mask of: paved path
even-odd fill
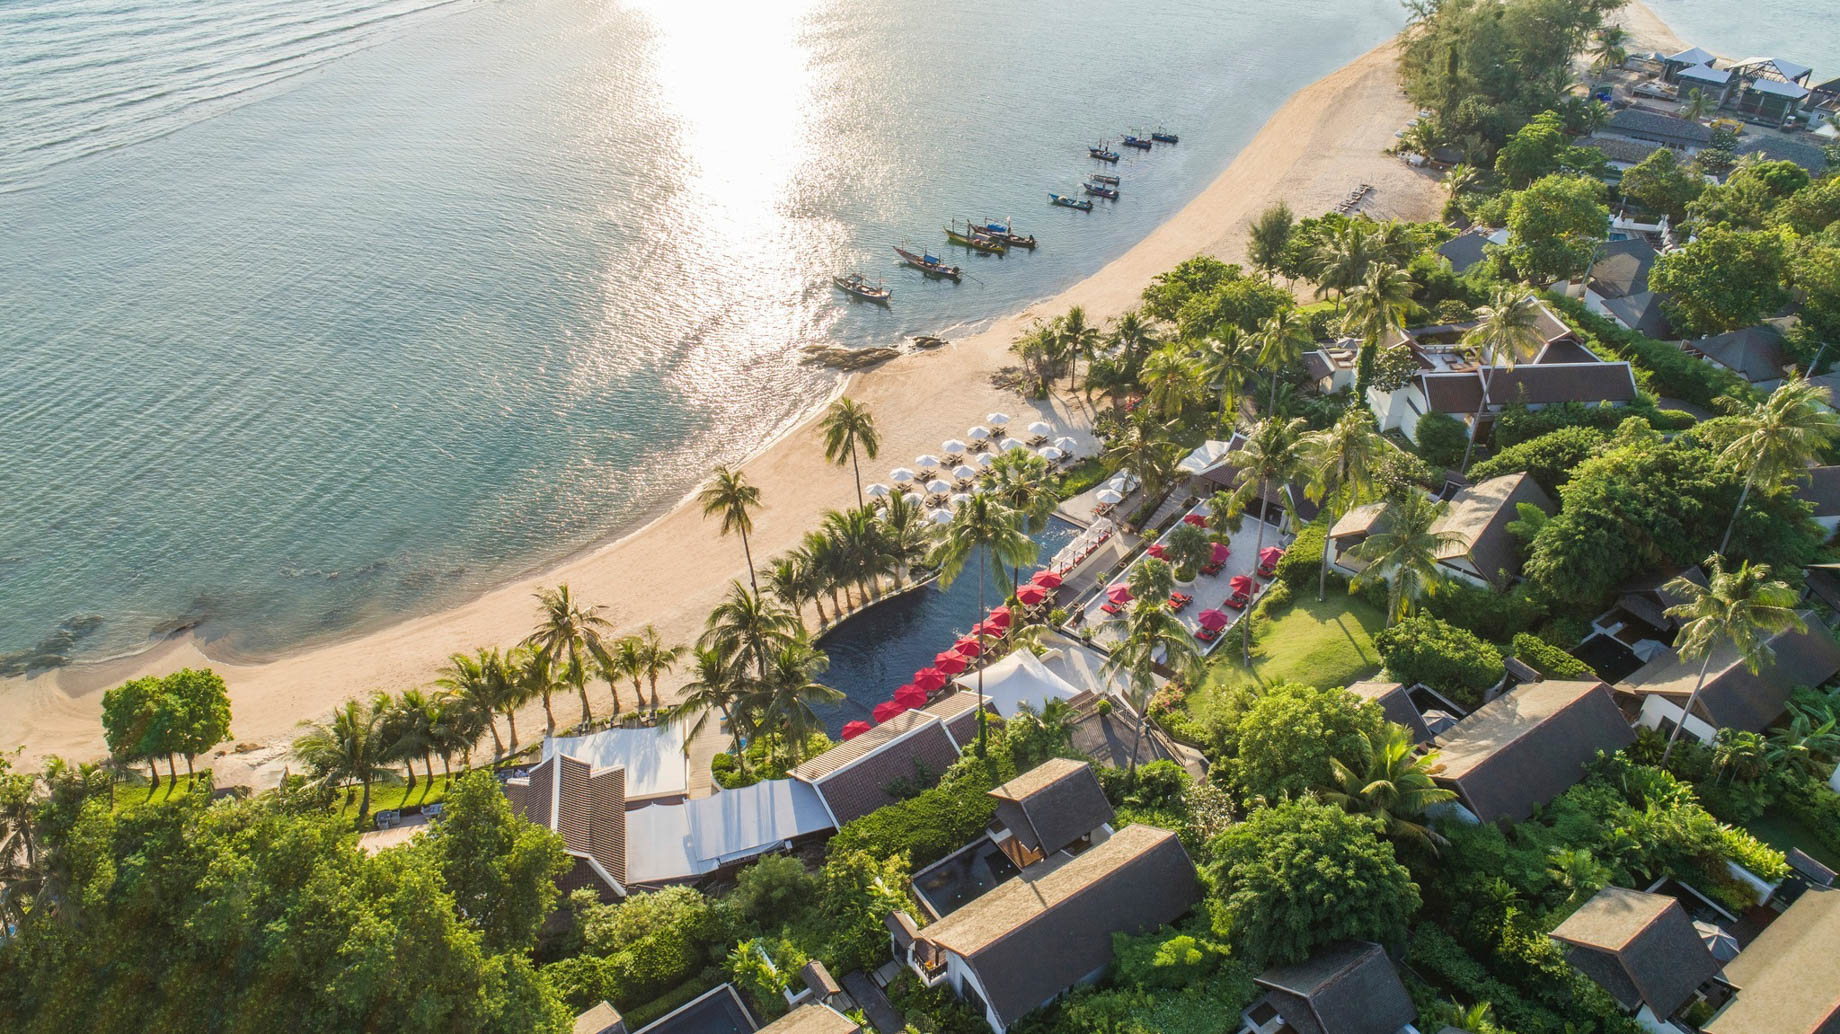
[[[843,976],[841,983],[845,989],[856,1002],[879,1034],[899,1034],[905,1027],[903,1017],[894,1008],[882,990],[873,983],[861,970]]]

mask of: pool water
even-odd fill
[[[970,563],[950,587],[942,590],[937,582],[881,602],[843,622],[820,638],[820,644],[830,657],[830,668],[820,680],[844,693],[846,700],[817,710],[830,735],[837,737],[843,724],[852,720],[871,720],[870,710],[910,679],[985,615],[978,608],[978,566],[985,567],[984,609],[1003,603],[1011,586],[995,582],[981,556]],[[1077,528],[1056,518],[1035,539],[1039,547],[1037,565],[1022,568],[1024,579],[1077,535]]]

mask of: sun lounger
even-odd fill
[[[1214,641],[1218,636],[1218,631],[1205,628],[1198,628],[1194,634],[1196,639],[1205,643]]]
[[[1122,613],[1122,608],[1116,604],[1109,602],[1102,605],[1101,610],[1108,615],[1116,616]]]

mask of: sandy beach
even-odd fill
[[[992,384],[993,375],[1013,362],[1007,348],[1018,332],[1077,303],[1101,321],[1131,308],[1151,277],[1198,253],[1241,261],[1249,219],[1273,201],[1284,200],[1302,217],[1324,213],[1361,182],[1374,186],[1361,210],[1380,218],[1434,218],[1443,196],[1435,179],[1382,152],[1414,111],[1398,87],[1390,42],[1292,96],[1208,189],[1128,253],[1061,293],[935,352],[915,352],[850,378],[842,390],[874,411],[882,436],[882,459],[864,464],[866,482],[957,435],[995,409],[1009,412],[1019,427],[1041,418],[1090,444],[1090,414],[1077,397],[1026,400]],[[620,633],[652,622],[668,641],[691,641],[732,578],[746,578],[739,540],[727,539],[692,506],[682,505],[643,528],[571,559],[553,570],[505,585],[452,609],[260,664],[212,659],[194,641],[180,639],[122,661],[76,665],[29,677],[0,680],[0,727],[5,747],[23,746],[27,762],[52,754],[87,760],[105,752],[98,718],[102,691],[128,678],[209,664],[223,674],[232,691],[235,741],[279,740],[349,696],[426,684],[449,655],[485,645],[510,646],[535,622],[533,591],[565,581],[583,602],[599,603]],[[820,433],[810,419],[759,452],[745,467],[764,499],[751,547],[762,560],[796,543],[824,510],[855,504],[851,474],[823,461]],[[571,694],[554,701],[559,722],[573,722],[580,708]],[[521,732],[541,728],[541,706],[520,717]],[[592,690],[597,711],[609,708],[607,688]],[[1629,16],[1663,24],[1637,5]]]

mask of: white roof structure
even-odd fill
[[[1111,695],[1128,700],[1128,679],[1121,674],[1107,679],[1102,669],[1107,656],[1076,639],[1057,633],[1042,637],[1042,645],[1047,648],[1039,659],[1046,669],[1070,685],[1102,695]],[[1159,676],[1153,676],[1153,680],[1159,688],[1168,681]]]
[[[1678,74],[1679,78],[1714,84],[1726,84],[1732,75],[1729,69],[1716,69],[1709,65],[1702,64],[1688,67],[1681,70]]]
[[[628,801],[642,801],[650,798],[687,795],[689,770],[683,728],[678,722],[650,728],[632,729],[616,728],[582,736],[545,739],[540,760],[546,760],[558,752],[588,763],[594,769],[619,767],[625,770],[625,796]]]
[[[1029,649],[1018,649],[983,670],[983,692],[987,701],[1006,719],[1018,714],[1024,704],[1039,713],[1051,699],[1071,699],[1081,691],[1052,672]],[[975,692],[978,685],[976,674],[972,673],[954,680],[959,686]]]
[[[716,868],[715,861],[701,862],[695,856],[687,806],[681,804],[655,805],[633,809],[626,813],[626,868],[627,886],[680,880],[703,874]]]
[[[1692,47],[1667,57],[1668,61],[1694,65],[1709,64],[1715,59],[1714,55],[1698,47]]]
[[[1794,99],[1798,99],[1808,95],[1810,91],[1806,88],[1794,83],[1784,83],[1768,79],[1758,78],[1750,81],[1748,85],[1750,89],[1756,92],[1774,95]]]
[[[1232,444],[1230,441],[1207,440],[1197,447],[1178,464],[1178,469],[1194,475],[1200,475],[1221,465],[1228,454]]]
[[[786,841],[833,827],[832,821],[815,787],[795,779],[767,780],[741,789],[719,790],[715,795],[675,804],[660,804],[634,809],[626,813],[626,873],[629,884],[661,883],[692,878],[778,848]]]

